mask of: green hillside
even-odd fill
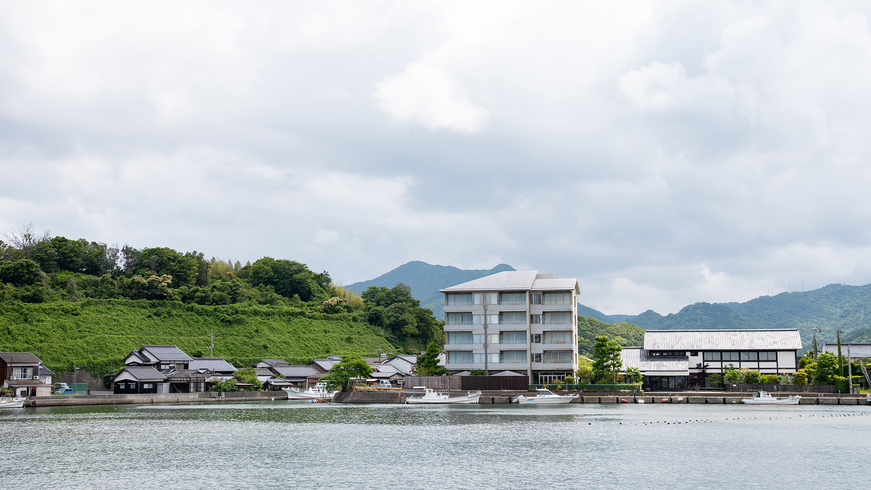
[[[209,332],[214,331],[214,354],[239,366],[248,365],[262,358],[281,358],[293,363],[308,363],[313,359],[332,354],[352,353],[373,354],[380,348],[384,352],[395,352],[395,348],[374,326],[355,320],[352,314],[329,315],[290,307],[235,305],[221,306],[206,306],[169,301],[123,300],[87,300],[76,303],[29,304],[20,302],[0,304],[0,351],[31,351],[56,373],[71,371],[73,363],[99,376],[120,369],[124,356],[146,344],[174,344],[192,356],[209,356]]]
[[[621,346],[642,346],[644,338],[644,329],[638,327],[624,322],[612,323],[605,323],[595,318],[578,315],[578,322],[579,354],[592,359],[595,341],[595,337],[605,335],[612,339],[616,339]]]
[[[504,271],[514,271],[514,267],[504,264],[500,264],[489,270],[464,270],[449,266],[432,265],[421,261],[412,261],[374,279],[351,284],[344,287],[360,294],[371,286],[387,287],[391,288],[400,283],[410,286],[412,295],[421,302],[421,307],[431,309],[438,320],[444,320],[444,296],[438,290]]]

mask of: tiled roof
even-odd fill
[[[40,363],[38,373],[39,376],[44,376],[52,375],[56,374],[46,367]]]
[[[237,368],[222,358],[195,358],[190,361],[188,368],[192,370],[207,369],[217,373],[232,373],[237,371]]]
[[[624,347],[621,353],[621,357],[623,364],[623,370],[631,368],[638,368],[642,374],[649,375],[656,375],[656,373],[675,375],[688,375],[688,356],[665,357],[659,356],[649,356],[647,350],[640,347]]]
[[[151,366],[126,366],[124,369],[139,381],[165,381],[166,377]]]
[[[262,363],[272,367],[279,366],[286,366],[290,364],[285,360],[283,359],[261,359],[260,363]]]
[[[174,345],[145,345],[140,351],[156,361],[190,361],[191,358]]]
[[[849,346],[849,354],[851,358],[871,358],[871,343],[841,343],[841,352],[843,356],[848,356],[848,344]],[[830,343],[826,342],[823,347],[823,352],[829,352],[837,355],[838,350],[837,343]]]
[[[286,378],[303,378],[314,374],[318,372],[315,368],[309,365],[288,365],[286,366],[273,366],[273,371]]]
[[[0,352],[0,359],[2,359],[8,364],[39,364],[41,363],[40,359],[30,352]]]
[[[649,350],[784,350],[797,350],[802,348],[800,335],[797,329],[740,329],[728,330],[646,330],[644,337],[644,349]]]

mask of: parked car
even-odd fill
[[[379,383],[375,386],[379,387],[384,388],[389,388],[393,387],[392,383],[388,380],[379,380]]]
[[[70,395],[74,394],[74,390],[68,387],[62,387],[54,392],[55,395]]]

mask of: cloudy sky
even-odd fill
[[[868,2],[508,2],[481,2],[5,2],[0,5],[0,230],[32,223],[54,235],[142,247],[165,246],[243,262],[266,256],[298,260],[344,284],[374,278],[410,260],[468,268],[490,268],[500,263],[580,279],[583,304],[607,313],[674,312],[693,302],[745,301],[761,295],[818,288],[831,283],[871,284],[871,33]]]

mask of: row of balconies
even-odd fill
[[[551,350],[565,350],[574,349],[575,345],[570,342],[565,343],[532,343],[532,350],[535,351],[546,349]],[[484,351],[484,343],[476,344],[445,344],[444,351]],[[494,343],[489,343],[486,350],[528,350],[531,344],[525,343],[521,344],[511,343],[502,344]]]

